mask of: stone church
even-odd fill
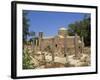
[[[40,51],[48,51],[48,50],[52,52],[54,52],[58,54],[67,53],[71,54],[74,53],[77,55],[78,53],[82,53],[84,45],[84,43],[82,39],[76,34],[74,35],[76,36],[69,36],[67,30],[67,29],[62,27],[62,28],[59,29],[57,35],[52,37],[45,37],[43,32],[40,32],[39,31],[38,36],[34,41],[33,45],[35,49],[35,50]]]

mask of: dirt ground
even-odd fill
[[[31,59],[32,64],[33,62],[36,69],[41,68],[52,68],[67,67],[77,67],[90,66],[91,64],[91,52],[89,51],[91,51],[89,47],[85,47],[84,49],[84,53],[80,53],[80,57],[79,55],[77,59],[75,56],[75,54],[67,55],[67,57],[54,56],[54,60],[52,62],[52,55],[49,54],[51,53],[45,52],[43,53],[46,55],[42,55],[41,51],[39,51],[36,53],[31,55],[32,61]],[[43,56],[45,56],[45,61],[43,57]],[[56,54],[55,52],[54,54]]]

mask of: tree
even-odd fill
[[[84,26],[83,27],[83,31],[84,41],[86,46],[90,46],[91,44],[91,21],[90,16],[86,15],[84,18],[83,22]]]
[[[27,11],[23,11],[23,41],[25,44],[27,40],[27,36],[29,35],[29,19],[27,18],[28,12]]]
[[[28,34],[33,37],[34,36],[36,35],[34,31],[32,31]]]
[[[75,23],[69,24],[68,29],[68,31],[69,35],[74,36],[76,32],[81,38],[83,37],[84,38],[85,46],[90,46],[91,44],[91,24],[90,20],[91,22],[90,15],[86,14],[84,17],[84,19],[80,21],[76,21]]]
[[[34,31],[31,31],[29,34],[30,38],[31,37],[29,40],[31,43],[32,41],[34,46],[34,41],[36,36],[34,35],[36,35]]]
[[[68,29],[68,33],[71,37],[72,36],[74,35],[76,30],[75,31],[76,27],[75,24],[69,24]]]

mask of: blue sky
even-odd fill
[[[69,24],[74,23],[76,21],[82,20],[84,17],[85,13],[76,13],[62,12],[56,12],[42,11],[29,11],[31,10],[27,11],[28,13],[27,18],[30,20],[29,23],[30,24],[29,29],[31,31],[33,31],[37,33],[40,32],[44,32],[44,35],[47,36],[52,36],[56,35],[59,28],[63,27],[67,28]]]

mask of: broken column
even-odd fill
[[[82,36],[81,48],[81,53],[84,53],[84,40]]]
[[[75,58],[78,58],[79,53],[78,52],[78,41],[77,34],[75,34],[75,40],[74,38],[75,46]]]
[[[35,50],[37,53],[37,48],[38,40],[36,38],[35,42],[36,46],[35,44]]]
[[[41,52],[42,42],[43,36],[43,32],[39,32],[39,49]]]
[[[65,33],[64,38],[64,56],[66,57],[66,61],[68,61],[68,57],[67,50],[67,35]]]
[[[54,38],[52,38],[52,49],[51,53],[52,57],[52,62],[54,62],[55,55],[54,54],[55,50],[54,52],[55,48],[54,41]]]

